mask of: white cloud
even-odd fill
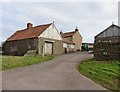
[[[32,2],[30,3],[4,3],[3,10],[3,26],[4,32],[5,37],[2,39],[5,39],[18,29],[21,29],[25,27],[27,22],[31,22],[37,25],[44,23],[48,23],[54,21],[55,21],[57,27],[60,31],[62,29],[63,31],[74,30],[75,26],[79,26],[77,27],[80,28],[80,31],[83,37],[83,40],[89,42],[93,42],[94,39],[93,39],[96,34],[100,32],[111,24],[113,20],[117,25],[117,3],[109,2],[105,3],[95,2],[91,3],[87,2],[86,4],[85,2],[79,3],[81,2],[74,3],[76,2],[67,3],[61,2],[63,3],[44,3],[40,2],[34,3],[36,2]],[[9,29],[9,33],[5,34],[6,33]],[[6,23],[8,26],[8,28],[6,28]]]
[[[6,2],[4,5],[5,8],[4,11],[3,15],[4,14],[6,19],[10,19],[11,21],[11,19],[15,21],[22,22],[20,23],[29,22],[27,21],[35,22],[39,20],[39,21],[44,20],[50,20],[55,21],[53,20],[60,22],[60,23],[64,23],[68,22],[69,19],[68,18],[63,15],[65,14],[60,14],[59,12],[49,8],[50,7],[43,7],[39,5],[39,6],[37,5],[36,7],[36,3],[32,4],[33,3],[11,3],[6,5]],[[7,11],[5,11],[6,9],[7,7]],[[11,9],[8,8],[11,7]]]
[[[0,3],[0,43],[2,40],[2,3]]]
[[[23,11],[27,13],[24,13],[28,16],[30,16],[28,17],[34,20],[34,21],[42,19],[49,20],[50,19],[55,20],[59,22],[64,23],[68,22],[68,18],[62,15],[65,15],[63,14],[58,13],[60,12],[53,10],[55,9],[51,9],[47,7],[36,6],[38,7],[32,5],[28,7],[25,7],[25,9],[22,8]],[[34,11],[32,14],[31,11]]]
[[[32,1],[37,2],[118,2],[120,0],[113,0],[115,1],[111,0],[0,0],[3,2],[34,2]]]

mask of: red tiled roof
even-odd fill
[[[77,32],[75,31],[72,32],[62,33],[61,34],[63,38],[72,36]]]
[[[52,23],[49,24],[41,25],[33,27],[30,28],[17,31],[10,37],[6,40],[8,41],[19,40],[23,39],[32,38],[36,38],[37,37],[45,31]]]
[[[66,38],[63,38],[63,42],[65,43],[74,44],[76,44]]]

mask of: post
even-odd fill
[[[42,58],[44,58],[44,46],[42,46]]]

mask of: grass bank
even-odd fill
[[[18,67],[21,67],[30,65],[35,64],[46,61],[50,60],[54,58],[54,56],[50,55],[52,56],[46,56],[43,58],[40,56],[2,56],[2,60],[0,60],[0,70],[6,70]]]
[[[83,63],[79,65],[79,72],[87,77],[88,77],[93,80],[97,83],[100,84],[105,87],[111,90],[115,91],[120,92],[120,86],[119,86],[120,84],[118,83],[120,78],[120,72],[119,74],[120,70],[120,60],[118,61],[119,60],[113,61],[95,61],[94,59],[90,59],[92,60],[89,60],[82,62]]]

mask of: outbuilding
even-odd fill
[[[97,35],[95,36],[94,49],[94,55],[95,59],[100,60],[109,60],[116,59],[120,59],[120,27],[116,25],[113,24],[107,28],[103,31]]]
[[[44,55],[53,54],[62,54],[63,52],[63,42],[62,37],[58,31],[55,25],[54,24],[54,23],[45,24],[36,26],[32,26],[34,25],[32,23],[28,23],[26,28],[25,29],[16,31],[12,36],[7,39],[3,46],[3,48],[4,54],[9,55],[18,55],[22,56],[29,52],[32,52],[34,54],[40,54],[38,55],[46,54]]]

